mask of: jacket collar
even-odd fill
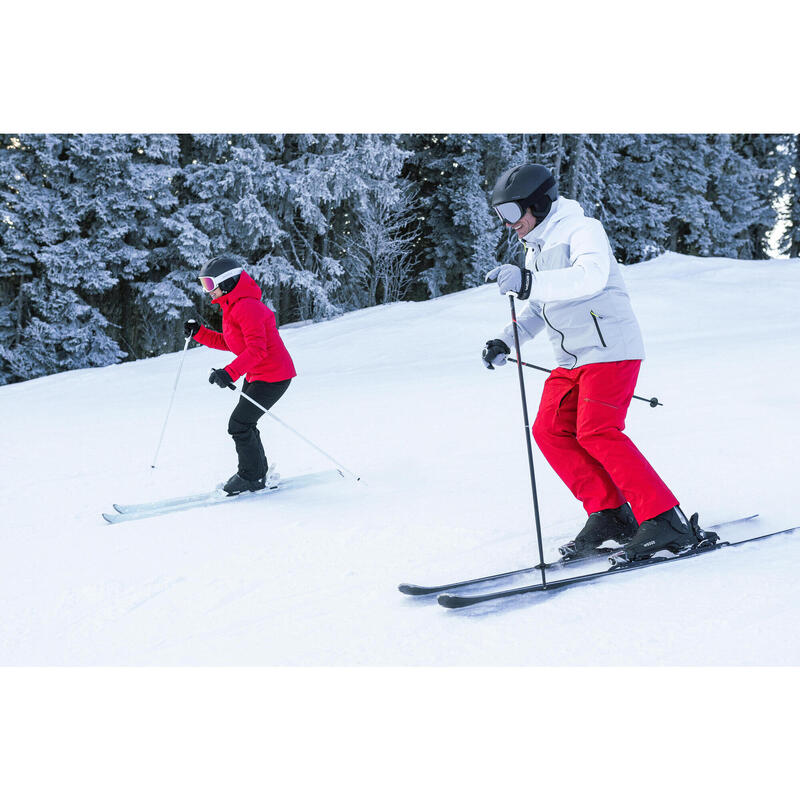
[[[579,216],[584,216],[583,209],[577,201],[565,198],[560,196],[552,205],[549,213],[539,224],[522,239],[529,244],[542,244],[552,232],[557,224],[566,217]]]
[[[261,301],[262,291],[252,278],[246,271],[242,271],[238,281],[233,290],[211,301],[214,304],[219,304],[223,311],[227,309],[241,299],[245,297],[251,297]]]

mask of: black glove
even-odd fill
[[[494,369],[494,366],[501,366],[506,364],[506,357],[511,351],[504,341],[497,339],[487,341],[482,353],[482,359],[485,365],[489,369]]]
[[[193,337],[198,333],[202,326],[194,319],[189,320],[184,322],[184,334],[186,338]]]
[[[209,376],[209,383],[218,385],[221,388],[228,388],[235,391],[235,385],[230,376],[224,368],[220,369],[212,369]]]

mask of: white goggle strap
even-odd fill
[[[244,269],[240,267],[237,267],[221,274],[221,275],[214,277],[215,289],[219,287],[220,283],[227,279],[235,276],[240,274]]]

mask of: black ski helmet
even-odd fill
[[[198,277],[204,290],[209,292],[216,288],[220,288],[225,295],[236,286],[243,268],[238,260],[229,255],[221,255],[210,259],[199,272]],[[203,278],[209,278],[213,281],[203,281]]]
[[[547,216],[551,209],[552,204],[558,197],[558,191],[555,179],[549,169],[539,164],[529,163],[507,169],[497,180],[492,195],[492,204],[494,208],[505,203],[516,203],[524,215],[525,209],[530,208],[537,221],[537,225]]]

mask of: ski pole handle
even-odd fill
[[[663,404],[656,397],[646,398],[634,394],[633,398],[646,402],[652,407],[663,406]],[[538,370],[544,372],[551,374],[552,370],[522,361],[517,362],[522,366]],[[508,357],[507,360],[512,362],[517,363],[516,359],[512,357]]]

